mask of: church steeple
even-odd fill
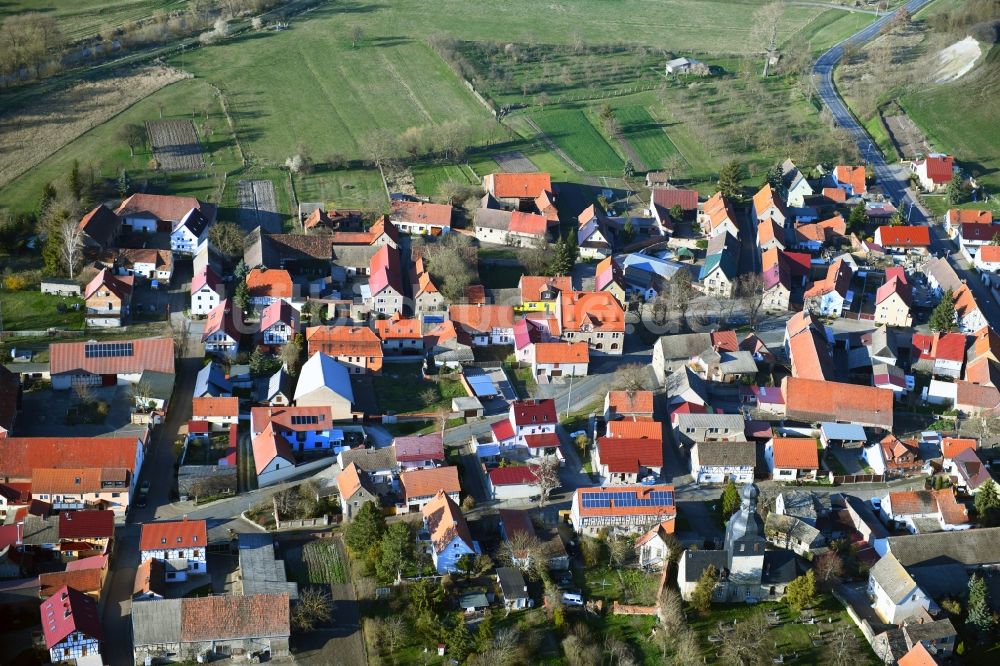
[[[759,572],[761,564],[747,561],[743,558],[758,558],[762,564],[766,543],[763,522],[757,512],[757,500],[759,492],[755,485],[747,484],[741,489],[742,506],[730,519],[726,527],[725,543],[730,571],[746,573],[755,569]]]

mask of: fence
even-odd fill
[[[281,521],[276,521],[276,529],[288,529],[309,527],[330,526],[330,516],[326,515],[318,518],[306,519],[297,519]]]
[[[835,485],[858,483],[884,483],[886,478],[885,475],[867,474],[869,475],[851,475],[833,476],[832,480]]]

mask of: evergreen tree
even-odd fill
[[[711,606],[714,591],[719,579],[719,575],[714,565],[710,565],[703,570],[692,596],[691,604],[698,612],[703,614],[707,613]]]
[[[393,582],[401,571],[413,561],[413,543],[411,530],[407,524],[402,522],[396,522],[389,526],[382,538],[381,545],[381,558],[376,564],[376,570],[380,580],[388,583]]]
[[[977,491],[975,495],[975,508],[981,524],[985,526],[991,526],[997,523],[1000,516],[1000,494],[996,483],[991,479],[987,479]]]
[[[733,160],[724,165],[720,172],[718,180],[718,189],[726,199],[737,200],[741,199],[741,194],[742,182],[744,174],[743,167],[740,162]]]
[[[491,614],[487,612],[485,616],[478,626],[476,640],[476,649],[481,654],[486,652],[493,647],[494,634],[492,624]]]
[[[905,216],[903,214],[902,210],[898,210],[889,218],[889,226],[901,226],[905,225],[907,221]]]
[[[566,254],[571,266],[576,263],[579,257],[579,248],[577,230],[576,225],[573,225],[568,234],[566,240]]]
[[[851,232],[858,233],[863,229],[864,225],[867,221],[867,212],[864,204],[860,203],[851,210],[848,219],[848,228]]]
[[[673,221],[678,223],[683,221],[684,215],[683,207],[679,204],[675,204],[669,209],[670,216],[673,220]]]
[[[814,572],[811,568],[805,574],[798,577],[788,584],[785,593],[785,599],[791,606],[797,610],[801,610],[810,606],[814,603],[817,592]]]
[[[42,255],[45,273],[52,276],[60,275],[62,271],[62,235],[57,225],[52,225],[48,232],[42,251]]]
[[[624,164],[623,170],[623,174],[625,181],[633,177],[635,173],[634,163],[630,160],[626,160]]]
[[[956,325],[956,316],[952,290],[948,289],[944,294],[940,302],[934,309],[929,319],[929,326],[932,331],[948,332],[954,329]]]
[[[234,290],[234,302],[241,312],[246,313],[251,309],[251,295],[244,279],[238,281]]]
[[[245,261],[241,258],[235,267],[233,272],[235,280],[244,282],[250,270]]]
[[[381,541],[382,537],[386,532],[386,524],[385,519],[378,507],[372,502],[368,501],[364,503],[345,530],[345,543],[354,554],[366,554],[371,546]]]
[[[74,160],[67,180],[67,184],[71,193],[75,199],[82,200],[84,187],[82,176],[80,172],[79,160]]]
[[[119,176],[117,184],[119,195],[123,198],[127,197],[130,192],[131,192],[132,186],[130,178],[125,169],[122,169]]]
[[[571,258],[571,251],[568,247],[567,242],[561,238],[551,247],[551,259],[547,271],[550,275],[557,276],[568,275],[572,268],[573,262]]]
[[[631,217],[628,217],[622,231],[622,242],[625,244],[629,244],[635,239],[635,229]]]
[[[740,508],[741,500],[739,491],[734,481],[730,478],[725,485],[721,499],[722,514],[724,518],[728,518]]]
[[[987,634],[993,629],[994,619],[988,601],[988,589],[985,581],[978,573],[969,578],[968,591],[968,612],[966,624],[983,634]]]
[[[54,186],[50,181],[43,186],[38,208],[38,215],[43,216],[50,204],[57,197],[57,192]]]
[[[449,656],[460,663],[466,662],[465,661],[475,648],[475,641],[465,622],[462,612],[455,615],[455,625],[449,634],[446,643]]]
[[[959,173],[955,173],[946,188],[946,197],[949,204],[956,205],[964,203],[970,200],[971,196],[968,188]]]
[[[775,191],[780,192],[783,188],[783,174],[781,165],[776,164],[767,171],[765,184],[769,184]]]

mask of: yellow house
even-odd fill
[[[572,291],[572,279],[568,276],[557,277],[531,276],[525,276],[520,277],[518,286],[521,293],[521,305],[514,308],[516,314],[523,314],[531,312],[541,312],[553,314],[558,314],[561,293]]]
[[[878,289],[876,296],[876,304],[874,316],[874,322],[890,326],[907,327],[912,326],[912,319],[909,295],[909,287],[900,277],[893,277]]]

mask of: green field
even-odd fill
[[[414,186],[417,193],[424,196],[432,196],[436,195],[441,185],[446,182],[454,182],[464,185],[478,185],[480,182],[467,166],[460,166],[448,164],[422,164],[415,166],[411,169],[414,179]]]
[[[558,108],[531,113],[530,117],[553,142],[586,171],[620,173],[624,164],[622,159],[592,123],[580,108]]]
[[[668,137],[662,124],[654,120],[643,106],[631,105],[615,109],[615,116],[618,120],[623,139],[629,143],[648,170],[654,170],[662,167],[665,159],[678,153],[677,149]]]
[[[807,43],[811,52],[816,53],[820,52],[856,33],[873,21],[875,17],[871,14],[863,12],[852,12],[836,10],[831,10],[817,16],[798,31],[787,38],[785,44],[794,44],[801,39]]]
[[[904,97],[899,101],[907,114],[923,131],[934,149],[954,155],[959,163],[992,189],[1000,188],[1000,135],[994,101],[1000,93],[1000,47],[994,46],[984,59],[974,70],[957,81],[946,84],[927,86]]]
[[[84,324],[84,312],[82,308],[75,311],[68,308],[73,304],[82,305],[82,300],[78,298],[66,298],[54,295],[44,294],[39,291],[15,291],[0,290],[0,310],[4,332],[45,330],[52,327],[71,329],[82,329]],[[63,312],[58,311],[60,304],[66,308]]]
[[[72,40],[80,39],[98,34],[106,27],[119,27],[129,22],[149,17],[158,12],[166,12],[183,11],[188,4],[188,0],[46,0],[42,2],[35,0],[11,0],[0,4],[0,18],[8,15],[31,11],[40,12],[54,16],[57,20],[61,31]]]

